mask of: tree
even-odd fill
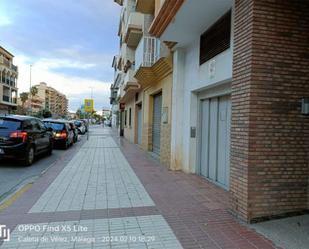
[[[29,94],[26,92],[24,92],[20,94],[20,98],[22,103],[22,108],[24,108],[24,105],[25,103],[28,99]]]
[[[30,93],[31,91],[31,96],[33,96],[37,95],[38,91],[37,87],[33,86],[32,88],[31,86]]]
[[[36,117],[41,118],[48,118],[52,117],[52,113],[47,109],[42,109],[44,110],[41,110],[33,115]]]
[[[41,112],[44,114],[42,114],[44,118],[48,118],[52,117],[52,113],[47,109],[45,109]]]

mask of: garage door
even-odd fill
[[[142,110],[141,106],[137,106],[138,110],[137,108],[137,140],[138,144],[141,144],[142,142]]]
[[[160,155],[160,141],[161,123],[161,119],[162,101],[162,94],[158,94],[153,97],[153,121],[152,134],[152,138],[153,152],[158,155]]]
[[[231,104],[229,95],[221,97],[208,99],[202,101],[201,134],[201,157],[200,174],[205,177],[217,183],[225,188],[229,188],[229,165],[230,143],[230,133],[231,111]]]

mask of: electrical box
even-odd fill
[[[309,98],[304,98],[302,99],[301,110],[301,114],[304,115],[309,115]]]

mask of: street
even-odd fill
[[[20,161],[4,160],[0,160],[0,203],[16,191],[21,188],[25,185],[32,182],[36,179],[43,173],[54,163],[58,160],[66,153],[75,148],[73,147],[68,150],[58,149],[54,149],[51,156],[41,155],[37,158],[33,165],[29,167],[25,167]],[[81,135],[79,143],[84,139]]]

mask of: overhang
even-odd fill
[[[137,0],[136,3],[136,11],[137,11],[144,14],[153,14],[155,10],[155,0]]]
[[[155,23],[152,24],[151,30],[156,36],[160,36],[160,40],[165,41],[173,42],[177,42],[176,47],[185,47],[192,43],[198,37],[203,33],[223,15],[232,8],[233,4],[233,0],[224,0],[220,1],[208,0],[194,0],[194,4],[192,4],[192,1],[186,0],[179,8],[176,14],[174,14],[174,10],[170,15],[165,14],[166,20],[165,22],[159,20],[162,24],[155,29]],[[170,5],[170,2],[174,2],[174,5],[176,0],[166,0],[166,4]],[[169,11],[172,11],[171,6],[169,6]]]
[[[134,77],[137,79],[140,85],[143,89],[157,83],[171,73],[172,73],[172,59],[170,58],[162,57],[157,61],[150,67],[140,67],[136,72]]]

